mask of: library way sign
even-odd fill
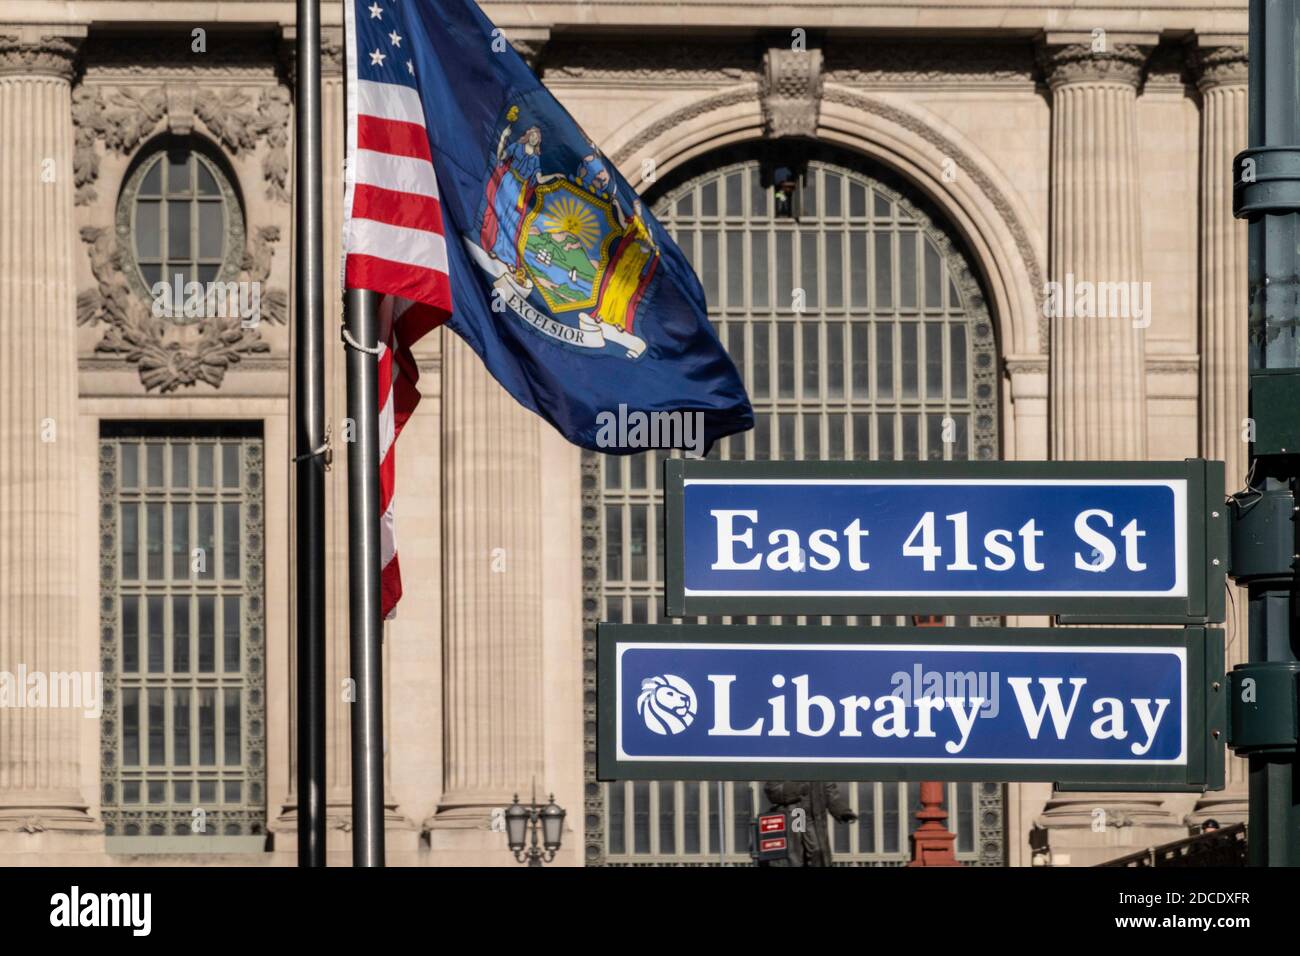
[[[1066,624],[1182,624],[1180,629],[824,627],[820,625],[601,625],[598,636],[598,768],[601,779],[770,779],[1047,781],[1074,787],[1203,791],[1224,785],[1223,632],[1202,625],[1222,621],[1227,540],[1221,462],[1115,463],[718,462],[673,460],[665,463],[667,607],[669,614],[892,615],[898,614],[1053,615]]]
[[[782,626],[601,625],[598,639],[599,769],[605,779],[767,779],[1053,781],[1105,785],[1137,782],[1200,790],[1222,775],[1222,694],[1207,689],[1223,682],[1222,632],[1195,628],[1140,631],[1112,629],[877,628]]]

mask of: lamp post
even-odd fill
[[[545,863],[552,862],[561,846],[563,824],[567,812],[557,805],[552,794],[547,805],[543,807],[537,804],[534,797],[527,806],[521,805],[516,794],[511,805],[505,812],[505,822],[508,845],[518,862],[527,862],[528,867],[541,867]],[[526,839],[530,837],[530,845],[525,847]]]
[[[1237,755],[1249,757],[1249,859],[1253,866],[1300,866],[1300,789],[1297,785],[1297,676],[1300,672],[1295,630],[1297,565],[1296,528],[1300,467],[1294,435],[1296,405],[1300,403],[1300,332],[1295,319],[1297,276],[1300,266],[1300,120],[1296,96],[1300,73],[1295,37],[1300,25],[1300,0],[1251,0],[1249,7],[1249,147],[1234,159],[1233,215],[1248,220],[1248,326],[1251,441],[1247,488],[1232,498],[1232,572],[1237,583],[1249,587],[1249,660],[1229,672],[1230,744]]]

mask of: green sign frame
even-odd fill
[[[1199,792],[1223,790],[1225,778],[1226,706],[1223,630],[1207,628],[1155,629],[1019,628],[1015,629],[898,627],[697,625],[665,624],[635,625],[601,623],[597,634],[597,780],[822,780],[855,781],[1052,782],[1071,790]],[[794,639],[824,644],[959,645],[1015,644],[1097,648],[1131,646],[1184,648],[1187,655],[1187,764],[1175,766],[1142,764],[1104,766],[1064,764],[971,763],[886,764],[742,762],[695,760],[681,762],[618,760],[615,743],[617,646],[619,642],[789,644]]]
[[[1202,459],[1167,462],[1075,462],[1053,461],[1015,462],[718,461],[668,458],[664,463],[665,515],[665,599],[667,616],[804,614],[809,615],[886,614],[1057,615],[1063,624],[1204,624],[1225,622],[1225,588],[1228,559],[1228,513],[1224,503],[1224,463]],[[684,586],[684,480],[690,478],[739,479],[938,479],[1185,480],[1187,484],[1188,595],[1184,596],[1010,596],[987,593],[936,596],[914,595],[773,595],[716,596],[687,595]]]

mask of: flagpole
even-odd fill
[[[346,295],[347,406],[354,433],[348,445],[348,466],[350,675],[354,682],[354,697],[351,706],[351,750],[353,866],[375,867],[384,865],[384,835],[380,576],[379,527],[380,517],[377,340],[377,293],[349,288]]]
[[[295,419],[297,703],[298,866],[316,867],[325,866],[325,473],[327,449],[324,431],[323,257],[319,0],[297,0],[295,136],[296,258],[295,281]]]

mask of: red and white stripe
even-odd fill
[[[379,429],[381,531],[380,536],[382,609],[385,618],[391,618],[402,592],[399,562],[394,529],[395,453],[396,439],[420,400],[418,385],[419,371],[410,347],[431,328],[425,306],[387,295],[380,305],[378,373],[379,407],[378,423]]]
[[[414,89],[396,84],[357,79],[352,2],[344,4],[349,21],[348,112],[344,247],[344,279],[346,287],[381,292],[378,374],[379,388],[382,603],[383,617],[391,618],[401,594],[400,566],[394,530],[395,442],[419,400],[418,371],[411,349],[415,342],[450,316],[451,300],[445,238],[436,177],[419,94]]]

